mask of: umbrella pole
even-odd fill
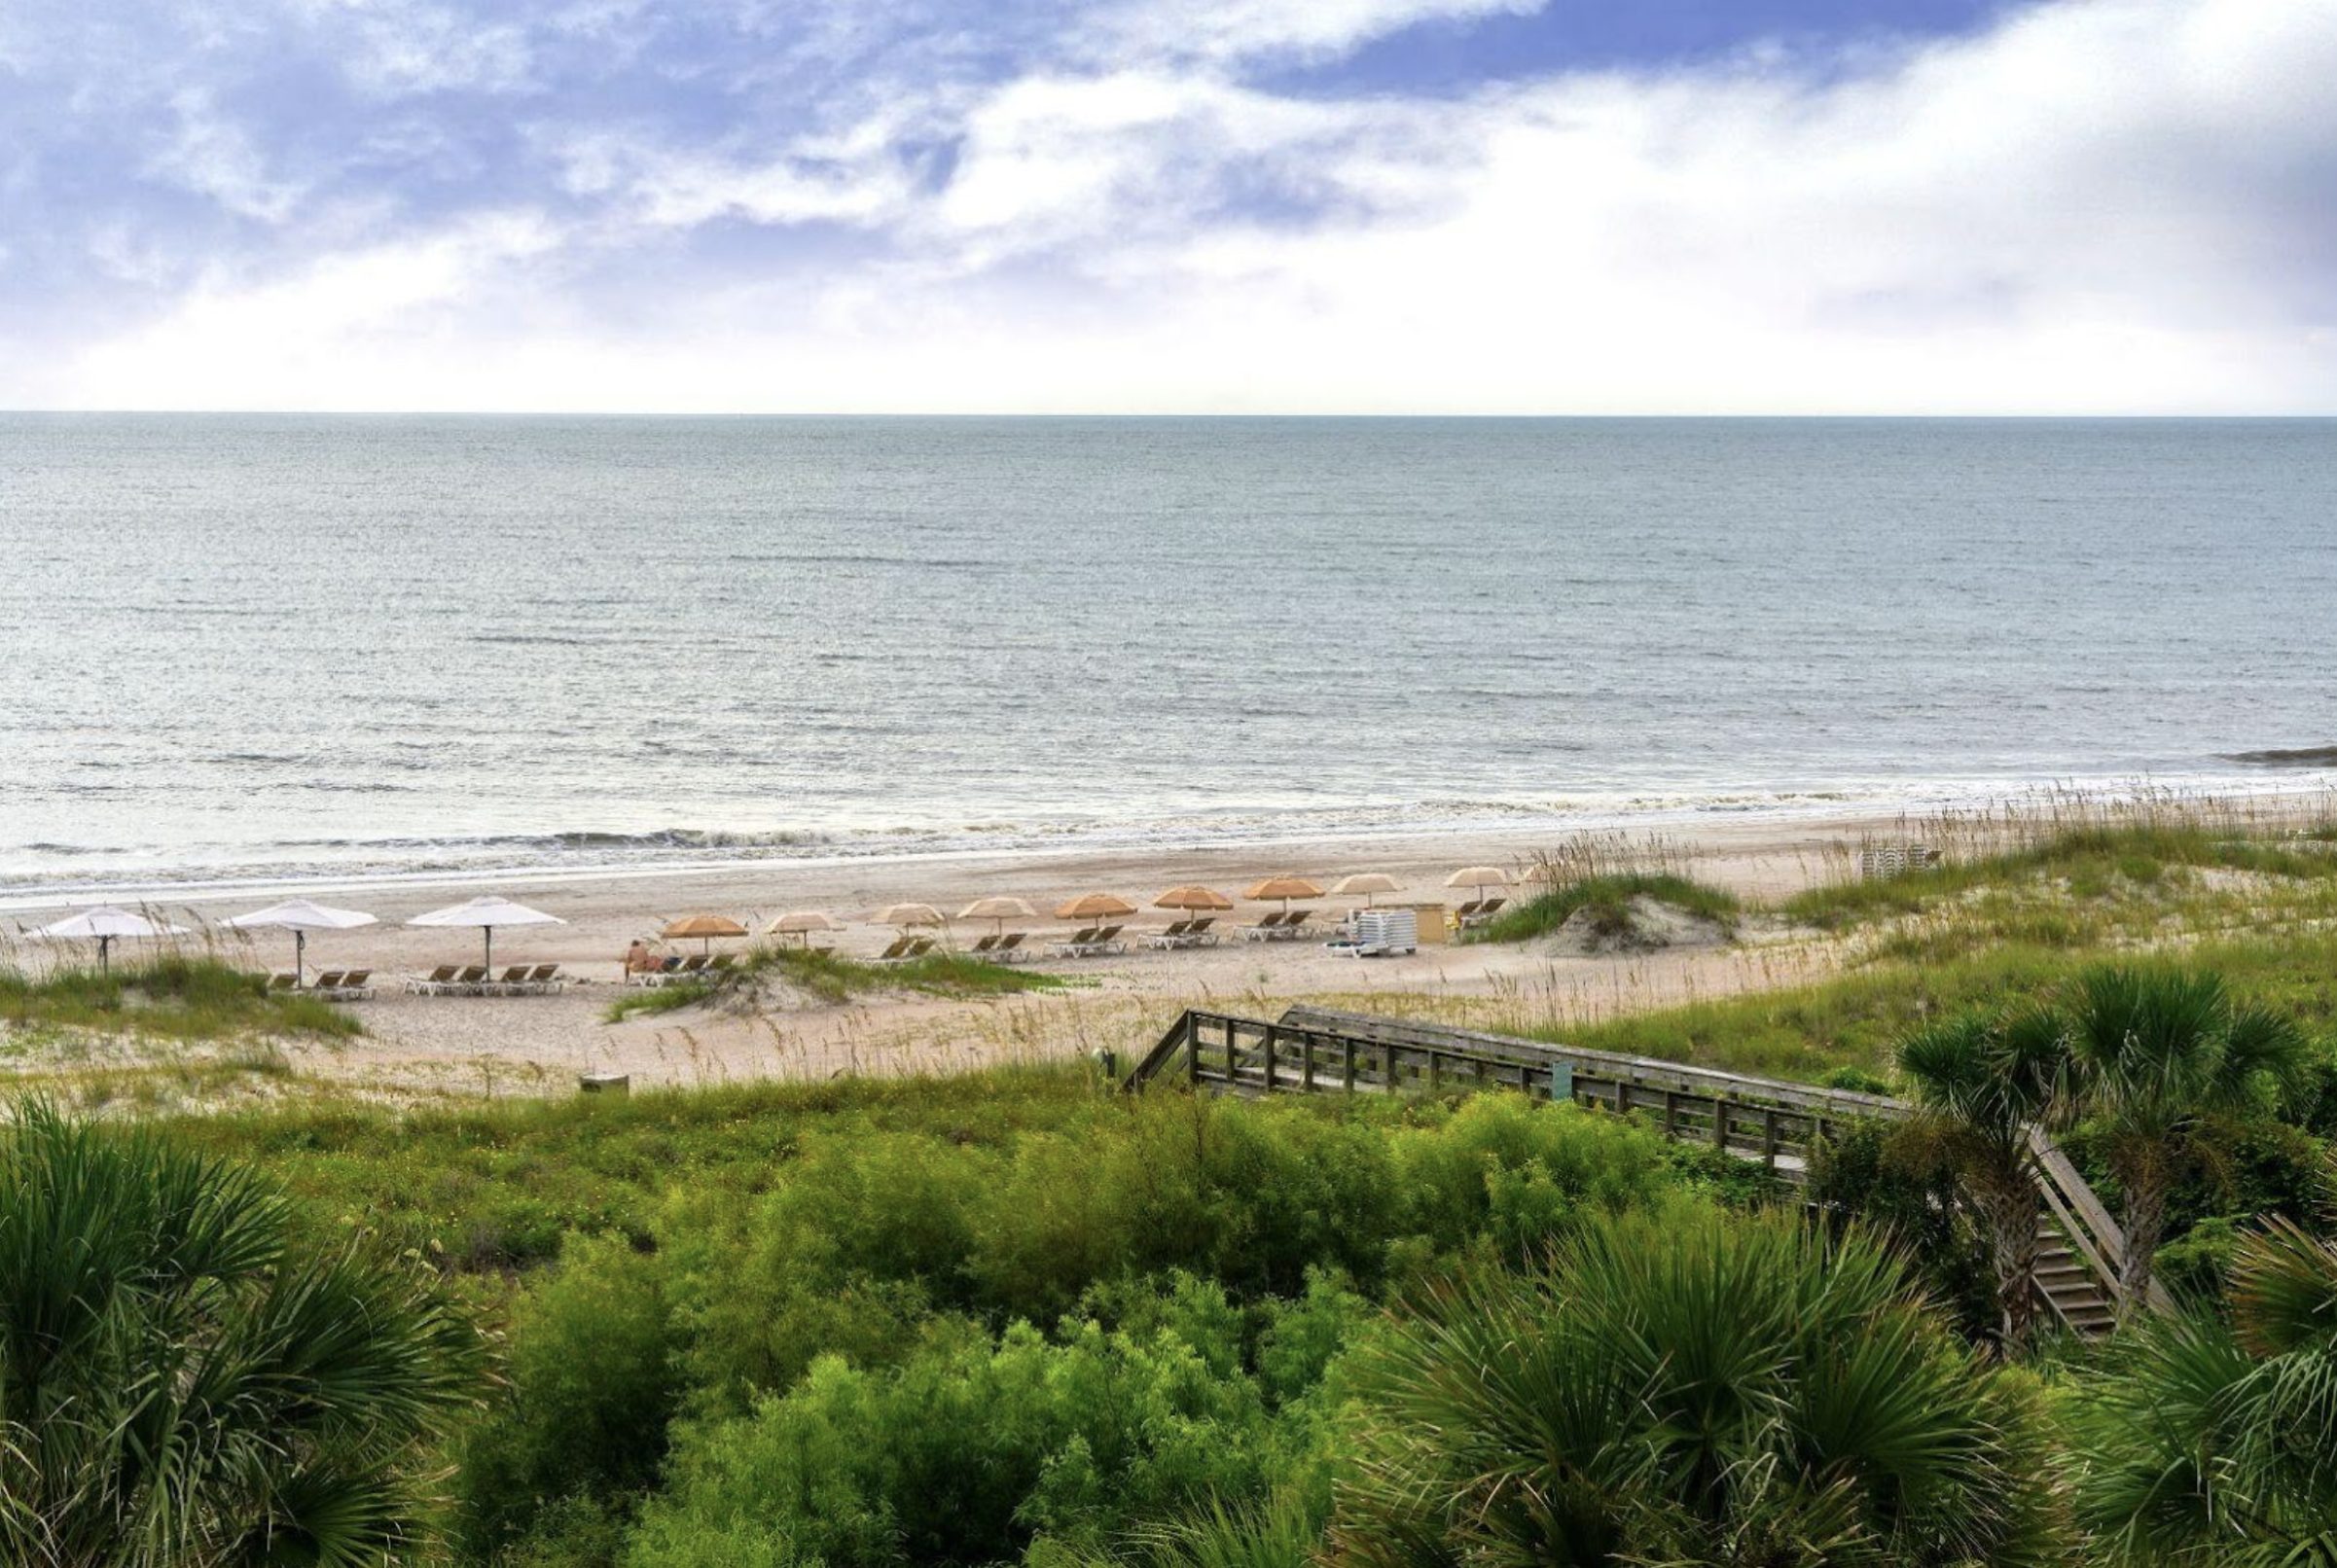
[[[484,944],[483,967],[486,968],[490,979],[492,972],[491,945],[492,926],[483,926]]]
[[[110,973],[110,936],[100,935],[99,940],[101,974]]]
[[[306,935],[305,930],[296,929],[296,990],[305,984],[305,944]]]

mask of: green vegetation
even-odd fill
[[[215,1041],[252,1033],[295,1034],[342,1039],[363,1032],[353,1017],[313,997],[269,992],[265,979],[208,957],[166,956],[134,964],[121,964],[104,971],[75,968],[55,970],[36,980],[18,970],[0,969],[0,1021],[14,1026],[120,1031],[185,1042]]]
[[[1434,1562],[1818,1563],[1896,1568],[1900,1565],[2049,1563],[2067,1547],[2042,1461],[2049,1446],[2039,1403],[2020,1378],[1980,1367],[1973,1352],[1921,1308],[1901,1268],[1857,1235],[1831,1245],[1786,1216],[1732,1222],[1708,1213],[1596,1220],[1562,1242],[1548,1264],[1524,1272],[1471,1273],[1431,1293],[1427,1310],[1384,1334],[1356,1369],[1366,1444],[1343,1489],[1333,1531],[1343,1559],[1377,1568]]]
[[[1061,989],[1069,982],[1062,977],[1030,969],[990,962],[964,954],[938,951],[902,963],[879,964],[843,957],[828,949],[777,946],[751,953],[743,967],[745,978],[770,975],[830,1003],[842,1003],[857,995],[885,991],[913,990],[939,996],[973,997]]]
[[[2233,1261],[2227,1315],[2192,1314],[2138,1326],[2110,1357],[2107,1376],[2082,1401],[2068,1401],[2079,1516],[2111,1560],[2138,1564],[2191,1563],[2251,1568],[2328,1563],[2337,1552],[2337,1245],[2282,1219],[2242,1240]]]
[[[424,1271],[359,1239],[302,1242],[283,1199],[246,1168],[191,1154],[137,1131],[70,1124],[38,1103],[18,1103],[0,1132],[0,1554],[11,1563],[219,1568],[257,1562],[366,1563],[412,1544],[428,1516],[428,1450],[446,1437],[456,1411],[485,1393],[481,1340]]]
[[[1986,1232],[1995,1279],[2000,1342],[2016,1351],[2029,1343],[2039,1246],[2036,1215],[2039,1161],[2031,1132],[2063,1116],[2068,1093],[2069,1054],[2065,1024],[2054,1013],[2031,1004],[2007,1015],[1972,1014],[1918,1032],[1899,1044],[1899,1062],[1922,1113],[1903,1136],[1923,1141],[1952,1169]]]
[[[680,1010],[707,1002],[719,993],[712,982],[699,980],[681,980],[658,986],[629,988],[615,998],[603,1012],[604,1020],[613,1023],[637,1015],[657,1015]]]
[[[1594,935],[1611,939],[1628,937],[1636,927],[1631,906],[1635,899],[1652,900],[1732,928],[1742,908],[1733,894],[1672,872],[1618,872],[1582,876],[1552,888],[1502,910],[1494,919],[1469,934],[1472,941],[1501,943],[1517,942],[1549,935],[1579,911],[1586,911]]]
[[[733,969],[629,992],[613,1000],[603,1015],[607,1021],[680,1010],[778,981],[828,1005],[841,1005],[865,994],[909,991],[950,998],[971,998],[1062,989],[1073,982],[1061,976],[991,962],[966,954],[938,951],[905,962],[881,964],[844,957],[828,949],[780,946],[754,950]]]
[[[1779,909],[1793,919],[1833,930],[1917,913],[1956,901],[1989,906],[1977,914],[2007,922],[2021,912],[2048,917],[2057,909],[2083,927],[2093,923],[2078,907],[2093,902],[2161,902],[2198,884],[2198,872],[2216,871],[2314,884],[2321,891],[2337,886],[2337,856],[2320,847],[2329,838],[2303,833],[2270,837],[2198,813],[2169,811],[2130,818],[2000,824],[2010,846],[1985,846],[1944,857],[1939,864],[1894,877],[1825,882],[1783,900]],[[2156,897],[2138,901],[2131,896],[2145,890]]]

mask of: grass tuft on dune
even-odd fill
[[[1612,935],[1627,931],[1632,924],[1631,903],[1637,898],[1650,899],[1732,928],[1740,911],[1740,901],[1730,893],[1672,872],[1617,872],[1589,876],[1556,887],[1511,907],[1469,936],[1474,942],[1516,943],[1552,934],[1578,912],[1586,910],[1601,934]]]
[[[780,981],[832,1006],[862,996],[907,990],[939,997],[968,999],[1064,989],[1070,982],[1061,976],[995,963],[962,953],[936,952],[904,963],[881,964],[849,958],[822,948],[773,947],[749,952],[740,964],[715,978],[684,980],[629,993],[612,1001],[604,1016],[611,1023],[630,1016],[664,1014],[713,1000],[731,988],[751,986],[765,979]]]
[[[126,1032],[188,1042],[221,1040],[251,1033],[347,1038],[364,1032],[355,1018],[314,997],[269,992],[265,979],[207,957],[164,956],[141,962],[117,964],[109,970],[63,968],[36,979],[18,970],[0,969],[0,1020],[15,1026]]]

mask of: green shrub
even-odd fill
[[[1172,1516],[1211,1497],[1242,1497],[1273,1472],[1273,1425],[1254,1380],[1214,1371],[1204,1352],[1168,1331],[1145,1340],[1087,1324],[1068,1326],[1061,1343],[1017,1324],[994,1341],[986,1336],[931,1345],[895,1369],[870,1371],[823,1357],[792,1392],[761,1401],[750,1413],[689,1428],[675,1455],[671,1489],[648,1508],[628,1561],[631,1568],[706,1568],[737,1563],[817,1561],[836,1568],[1012,1559],[1042,1534],[1094,1550],[1138,1518]]]
[[[565,1251],[562,1267],[534,1282],[514,1306],[506,1388],[491,1414],[469,1431],[459,1452],[458,1494],[465,1550],[482,1558],[527,1537],[607,1537],[608,1521],[653,1485],[665,1451],[668,1426],[683,1392],[665,1289],[665,1261],[609,1238],[579,1238]]]

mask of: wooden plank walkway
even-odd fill
[[[1502,1089],[1545,1100],[1563,1098],[1643,1119],[1671,1139],[1697,1142],[1765,1166],[1789,1183],[1803,1181],[1816,1146],[1852,1123],[1904,1120],[1913,1108],[1901,1100],[1415,1021],[1295,1006],[1274,1021],[1195,1009],[1182,1014],[1126,1079],[1132,1092],[1155,1082],[1180,1083],[1196,1090],[1260,1096],[1280,1093],[1449,1093]],[[2089,1337],[2107,1332],[2116,1317],[2117,1264],[2124,1251],[2120,1229],[2064,1155],[2041,1132],[2034,1134],[2040,1175],[2039,1215],[2046,1254],[2038,1294],[2057,1321]],[[2153,1305],[2167,1305],[2164,1290],[2153,1290]]]

